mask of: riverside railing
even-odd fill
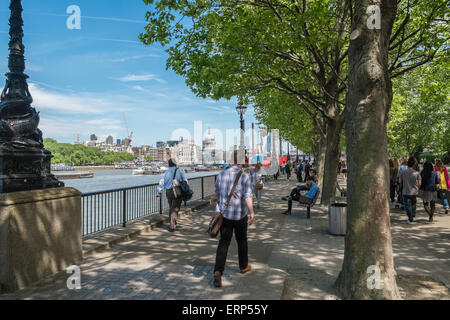
[[[156,194],[158,183],[118,189],[84,193],[82,196],[82,231],[83,237],[121,225],[125,228],[128,222],[143,218],[154,214],[161,213],[169,208],[165,193],[166,192],[162,192],[160,200],[156,199]],[[217,174],[194,178],[189,179],[189,184],[194,192],[193,198],[188,202],[203,199],[214,194],[214,187]]]

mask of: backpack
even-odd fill
[[[181,195],[184,202],[188,201],[192,199],[194,193],[187,182],[188,181],[183,180],[180,185],[181,189]]]

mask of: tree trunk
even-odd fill
[[[340,156],[340,151],[339,146],[341,134],[342,133],[343,121],[340,116],[337,116],[337,119],[329,119],[327,125],[326,150],[324,162],[323,173],[322,197],[321,204],[325,205],[329,205],[330,201],[330,198],[335,196],[336,190],[337,176],[338,164]]]
[[[320,136],[317,140],[313,142],[313,149],[312,147],[313,155],[315,160],[316,170],[318,172],[317,177],[317,179],[319,188],[322,188],[323,184],[323,179],[324,175],[323,174],[324,170],[323,170],[325,162],[326,148],[326,138],[322,136]]]
[[[336,282],[336,286],[344,299],[399,299],[400,297],[396,282],[392,250],[392,240],[390,226],[389,201],[389,183],[386,123],[392,100],[392,89],[388,69],[388,46],[397,7],[397,0],[354,0],[355,6],[353,12],[352,39],[349,49],[349,84],[346,113],[346,130],[348,165],[348,181],[347,234],[345,240],[345,252],[342,270]],[[378,5],[381,10],[381,30],[370,30],[366,24],[370,14],[366,13],[369,5]],[[380,287],[371,281],[377,278],[381,280]],[[376,277],[379,270],[380,277]]]

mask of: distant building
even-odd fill
[[[190,139],[181,139],[178,144],[175,145],[171,150],[172,155],[176,157],[178,164],[183,165],[189,165],[200,164],[202,161],[201,156],[202,158],[201,149],[199,146],[196,146],[194,140]]]
[[[112,136],[108,136],[106,140],[106,144],[109,145],[113,145],[113,137]]]
[[[126,138],[122,140],[122,145],[126,147],[132,146],[131,145],[132,140],[128,138]]]
[[[203,147],[201,160],[202,164],[214,164],[223,163],[223,155],[222,150],[216,148],[216,141],[214,136],[212,135],[210,130],[208,130],[208,134],[206,135],[204,140],[203,143]]]
[[[119,146],[121,146],[121,142],[122,144],[121,139],[117,139],[116,141],[116,145]]]
[[[161,149],[165,148],[167,144],[165,143],[167,142],[159,141],[157,142],[156,143],[156,148]]]
[[[157,151],[157,155],[155,159],[155,161],[163,162],[167,162],[170,158],[170,149],[168,148],[163,148],[165,149],[158,148]]]
[[[168,142],[167,140],[166,147],[167,147],[171,148],[179,144],[181,140],[180,141],[170,140]]]
[[[98,139],[96,135],[95,134],[91,134],[90,139],[90,141],[97,141]]]

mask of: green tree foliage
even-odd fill
[[[255,100],[255,115],[259,122],[263,123],[268,129],[279,129],[281,138],[307,153],[312,153],[314,145],[319,135],[316,131],[311,119],[304,110],[298,107],[298,102],[291,96],[273,89],[267,90],[263,93],[257,96]],[[284,112],[279,111],[281,106]]]
[[[146,162],[153,162],[154,160],[154,159],[151,155],[147,155],[145,159]]]
[[[52,163],[56,164],[61,163],[69,165],[75,165],[79,166],[84,165],[110,165],[124,161],[131,161],[134,159],[134,155],[127,153],[118,153],[110,151],[106,152],[102,152],[100,149],[92,147],[87,147],[82,145],[62,144],[53,139],[48,138],[44,140],[45,148],[51,152],[53,156]]]
[[[398,157],[416,154],[425,148],[433,150],[436,155],[442,156],[450,151],[450,89],[449,85],[450,77],[450,62],[446,60],[439,64],[428,64],[422,66],[394,81],[394,95],[388,127],[389,149],[390,155]]]

